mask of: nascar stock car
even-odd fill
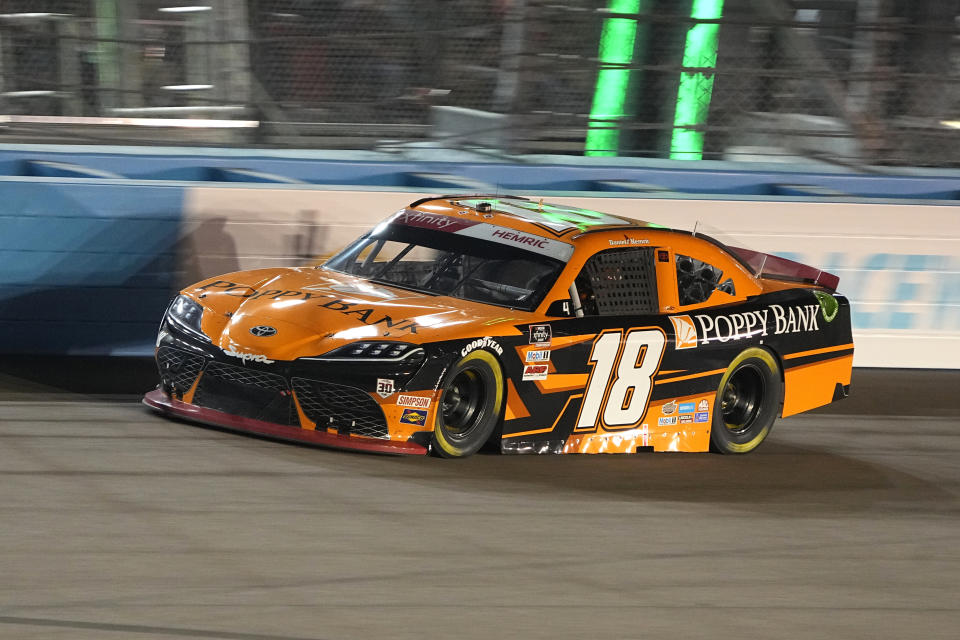
[[[790,416],[847,396],[854,349],[848,300],[835,292],[838,277],[795,262],[725,245],[710,237],[592,211],[512,197],[448,196],[418,200],[393,215],[321,265],[253,270],[212,277],[183,290],[166,309],[155,348],[161,383],[143,402],[160,412],[211,425],[283,439],[375,452],[468,456],[487,444],[506,453],[634,453],[640,451],[689,451],[748,452],[763,442],[777,416]]]

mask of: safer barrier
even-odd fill
[[[960,192],[960,180],[951,176],[880,178],[844,175],[650,169],[641,175],[637,167],[512,167],[500,164],[322,163],[306,158],[274,158],[231,155],[218,158],[95,152],[74,155],[22,150],[17,158],[0,151],[0,240],[0,353],[149,354],[160,313],[177,287],[207,276],[245,268],[299,264],[332,252],[383,217],[425,194],[480,189],[491,181],[514,180],[514,192],[702,232],[823,268],[840,276],[840,290],[853,300],[857,366],[960,368],[960,224],[957,207],[943,200]],[[774,197],[757,192],[774,177],[777,184],[822,190],[813,196]],[[322,185],[305,182],[312,171],[356,179],[364,186]],[[546,187],[580,187],[606,182],[608,191],[570,192]],[[872,197],[855,200],[834,194],[869,190]],[[684,194],[672,189],[725,191],[722,195]],[[940,198],[938,203],[916,198],[919,194]]]

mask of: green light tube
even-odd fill
[[[638,24],[635,19],[621,18],[607,18],[603,24],[598,53],[600,64],[588,127],[585,146],[585,156],[617,156],[620,136],[618,121],[626,115],[625,108],[630,78],[630,70],[622,67],[632,64]],[[615,13],[634,14],[639,13],[641,0],[610,0],[608,11]]]
[[[677,98],[670,154],[671,159],[692,160],[702,160],[704,141],[703,125],[707,122],[713,87],[718,45],[719,24],[694,24],[687,34],[682,64],[686,68],[697,68],[702,70],[681,72]],[[714,20],[722,17],[723,0],[694,0],[691,15],[694,20]]]

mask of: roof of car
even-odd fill
[[[661,225],[613,215],[593,210],[557,204],[511,195],[474,194],[470,195],[447,195],[420,199],[412,203],[408,208],[432,213],[456,216],[468,215],[481,217],[494,224],[499,224],[547,237],[559,238],[581,232],[628,228],[669,230]]]

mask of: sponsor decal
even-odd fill
[[[609,240],[609,246],[629,246],[642,245],[649,244],[649,239],[629,238],[625,238],[621,240]]]
[[[426,409],[430,407],[432,403],[432,399],[428,397],[417,396],[400,394],[397,398],[396,402],[397,406],[421,409]]]
[[[679,414],[690,414],[694,413],[695,409],[695,403],[691,402],[685,402],[679,404]]]
[[[401,423],[419,426],[425,426],[427,414],[427,412],[423,410],[411,409],[404,409],[399,420]]]
[[[383,398],[387,398],[395,392],[395,384],[393,379],[383,379],[377,378],[377,394]]]
[[[827,323],[833,322],[839,310],[839,303],[833,295],[822,291],[814,290],[813,293],[820,305],[823,318]]]
[[[641,444],[645,447],[649,446],[649,426],[646,424],[642,424],[640,432],[641,438]]]
[[[523,381],[542,380],[547,379],[549,367],[547,364],[526,364],[524,368],[522,379]]]
[[[407,319],[395,320],[391,317],[373,308],[363,307],[363,302],[348,302],[328,293],[314,293],[309,291],[272,289],[262,290],[224,280],[218,280],[199,288],[201,298],[212,290],[235,297],[257,299],[265,297],[270,300],[287,299],[298,299],[304,301],[314,299],[332,299],[317,305],[350,316],[354,316],[366,325],[373,326],[382,325],[387,331],[383,335],[389,335],[389,331],[406,331],[414,334],[418,333],[419,326],[415,321]]]
[[[690,316],[686,315],[671,316],[670,319],[674,327],[676,337],[675,344],[675,349],[679,350],[682,349],[696,348],[698,343],[698,337],[696,328]]]
[[[503,348],[496,341],[489,337],[486,337],[474,340],[466,345],[461,351],[461,356],[464,357],[471,352],[477,349],[482,348],[491,350],[495,352],[499,355],[503,355]]]
[[[546,362],[550,361],[551,350],[531,350],[526,352],[525,361],[528,362]]]
[[[709,412],[697,412],[694,416],[694,422],[701,423],[708,422],[709,416]]]
[[[530,335],[529,340],[530,344],[537,346],[550,346],[552,337],[552,332],[551,325],[547,324],[542,325],[530,325],[529,330]]]
[[[702,412],[709,411],[709,401],[705,398],[700,400],[697,404],[697,411]]]
[[[277,335],[277,329],[271,326],[265,325],[257,325],[259,326],[252,327],[249,331],[251,334],[257,337],[271,337]]]
[[[393,222],[422,228],[427,228],[453,232],[475,224],[477,224],[477,222],[454,218],[444,215],[433,214],[414,210],[404,210],[395,217]]]
[[[677,410],[677,401],[671,401],[661,406],[661,413],[664,415],[670,415],[674,414]]]
[[[545,238],[506,230],[507,229],[497,229],[492,232],[493,237],[514,242],[519,244],[526,245],[543,249],[547,248],[549,240]]]
[[[223,353],[228,356],[238,358],[244,362],[251,361],[267,364],[271,364],[275,362],[274,360],[268,359],[265,355],[239,352],[231,348],[232,349],[224,349]]]
[[[669,417],[662,417],[658,418],[658,426],[672,426],[677,424],[678,420],[677,416],[671,416]]]
[[[678,416],[678,422],[681,424],[688,424],[694,422],[694,416],[690,414],[686,414]]]
[[[788,334],[815,331],[820,330],[817,321],[820,305],[816,304],[788,307],[774,304],[762,310],[714,316],[699,314],[695,317],[700,326],[701,345],[709,344],[711,340],[726,342],[754,336],[767,336],[770,328],[774,335]],[[772,325],[768,324],[772,319]]]

